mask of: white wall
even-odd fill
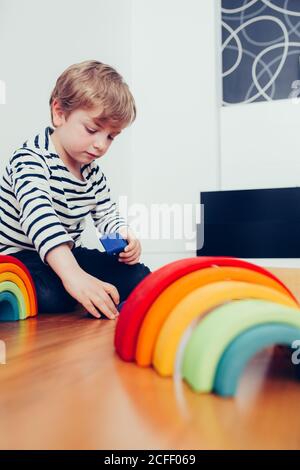
[[[218,55],[219,12],[216,7],[219,2],[192,0],[186,2],[179,0],[133,0],[133,26],[132,47],[133,87],[138,107],[138,119],[133,129],[132,190],[133,201],[143,203],[150,207],[151,203],[165,203],[170,204],[198,203],[200,190],[218,189],[219,153],[219,67]],[[185,240],[143,240],[145,262],[149,262],[152,268],[181,257],[194,256],[196,251],[186,251]]]
[[[32,134],[50,123],[48,100],[57,77],[69,64],[92,58],[114,65],[124,76],[136,98],[138,113],[137,121],[116,140],[101,164],[110,181],[114,197],[129,195],[129,204],[144,203],[149,210],[151,204],[198,203],[199,191],[204,190],[284,186],[298,185],[298,123],[300,107],[288,100],[220,108],[220,56],[219,1],[179,0],[108,0],[64,1],[52,0],[45,9],[45,3],[38,0],[0,0],[0,79],[6,81],[7,103],[0,106],[1,137],[0,142],[0,171],[2,172],[12,151]],[[174,259],[195,255],[194,251],[186,251],[185,239],[168,241],[143,240],[143,260],[153,269]],[[83,239],[88,246],[97,246],[91,223]],[[133,212],[128,217],[135,220]]]
[[[221,111],[221,189],[243,189],[300,186],[300,179],[299,135],[300,115],[300,103],[296,104],[292,99],[238,105],[223,107]]]
[[[71,64],[89,59],[96,59],[116,67],[130,85],[131,77],[131,0],[85,0],[84,2],[67,0],[52,0],[48,2],[37,0],[0,0],[0,78],[6,82],[6,105],[0,105],[1,138],[0,143],[0,172],[2,173],[12,151],[28,138],[51,123],[48,101],[56,80],[61,73]],[[131,189],[130,152],[131,131],[127,130],[116,141],[102,161],[101,165],[109,178],[115,197],[125,194]],[[89,228],[84,238],[87,244],[92,245],[96,243],[95,233],[89,224]]]
[[[0,23],[1,79],[6,81],[7,103],[0,107],[1,136],[0,147],[1,156],[0,167],[1,173],[11,152],[32,134],[50,123],[48,100],[56,79],[68,65],[90,58],[97,59],[115,66],[124,76],[131,87],[137,101],[138,115],[136,123],[117,139],[101,163],[109,178],[114,196],[129,196],[129,203],[145,203],[150,211],[150,204],[198,203],[200,189],[216,189],[218,185],[219,158],[218,151],[218,121],[219,117],[216,55],[219,29],[217,23],[219,11],[215,8],[219,1],[211,2],[172,0],[88,0],[84,2],[52,0],[48,6],[38,0],[19,1],[15,0],[0,0]],[[144,259],[153,269],[169,260],[195,254],[186,252],[185,239],[165,242],[161,237],[158,241],[142,240]],[[95,234],[90,223],[84,237],[85,245],[96,246]]]
[[[56,79],[68,65],[90,58],[97,59],[115,66],[124,76],[131,87],[137,101],[138,117],[132,129],[127,130],[115,142],[101,164],[109,178],[114,196],[129,196],[129,203],[145,203],[150,210],[150,204],[198,203],[200,189],[217,189],[219,176],[218,81],[216,54],[219,30],[217,20],[219,13],[216,8],[219,0],[206,2],[174,0],[88,0],[84,2],[52,0],[47,6],[39,0],[0,0],[0,23],[1,79],[6,81],[7,103],[0,107],[1,132],[0,149],[1,157],[0,168],[2,172],[11,152],[32,134],[50,123],[48,100]],[[196,251],[186,252],[185,240],[142,240],[144,251],[143,261],[148,263],[152,269],[178,257],[193,256]],[[89,246],[98,246],[91,222],[84,236],[84,242]],[[193,223],[196,230],[196,218]]]
[[[290,99],[230,106],[221,108],[221,189],[243,189],[291,187],[300,185],[299,129],[300,121],[300,104]],[[295,259],[256,259],[251,261],[264,266],[277,267],[300,267],[300,258]]]

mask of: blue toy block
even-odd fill
[[[125,303],[125,301],[121,302],[117,307],[117,310],[120,312],[123,307]]]
[[[106,234],[102,237],[100,238],[100,242],[101,242],[106,252],[110,255],[116,255],[124,251],[125,248],[128,244],[129,243],[125,240],[123,238],[119,233],[114,233],[110,234]]]
[[[125,301],[123,301],[119,303],[116,307],[119,313],[120,313],[125,303]],[[105,320],[109,319],[97,309],[97,310],[101,315],[100,319],[107,319]],[[91,318],[95,319],[95,317],[89,313],[87,313],[87,315],[90,319]]]

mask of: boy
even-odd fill
[[[57,80],[49,102],[53,127],[48,127],[33,138],[26,141],[11,157],[2,178],[0,193],[0,254],[9,254],[21,260],[29,269],[36,287],[39,312],[63,312],[72,310],[79,301],[90,314],[97,318],[101,317],[99,311],[112,320],[118,315],[116,304],[125,299],[133,289],[150,271],[146,266],[138,262],[141,252],[141,245],[118,212],[116,206],[111,200],[107,181],[96,161],[106,153],[113,139],[126,127],[134,121],[136,114],[135,103],[128,86],[114,69],[97,61],[87,61],[68,67]],[[118,258],[99,251],[81,247],[80,236],[85,226],[85,216],[90,213],[99,232],[120,233],[128,242],[126,249]]]

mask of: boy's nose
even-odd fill
[[[105,150],[106,146],[106,141],[105,143],[104,139],[97,139],[94,143],[94,148],[100,151],[101,152]]]

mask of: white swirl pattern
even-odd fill
[[[258,101],[288,98],[290,95],[292,83],[300,79],[299,57],[300,53],[300,20],[300,0],[243,0],[239,0],[240,6],[236,0],[222,0],[222,18],[223,40],[222,48],[223,58],[223,105],[230,105]],[[282,50],[281,54],[276,53],[278,49]]]

